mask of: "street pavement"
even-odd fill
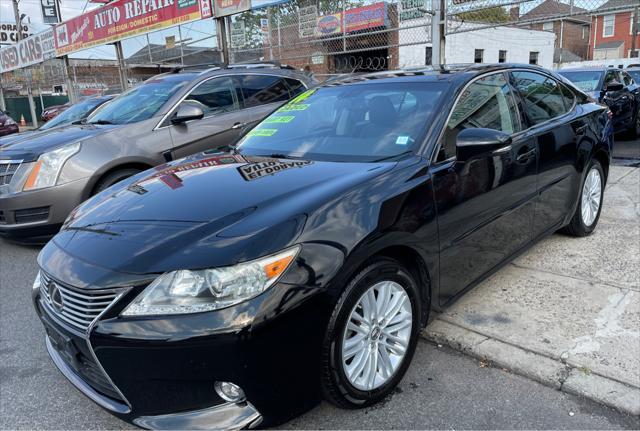
[[[421,340],[411,367],[395,393],[378,405],[362,410],[341,410],[325,403],[281,427],[293,429],[640,429],[640,418],[617,410],[630,411],[637,401],[628,389],[637,389],[640,357],[639,262],[640,169],[613,166],[605,200],[605,209],[597,232],[588,239],[574,239],[558,234],[548,238],[461,299],[430,325],[425,333],[433,342]],[[15,245],[0,239],[0,429],[123,429],[131,426],[111,416],[82,395],[61,376],[49,359],[44,346],[44,331],[33,310],[30,297],[31,284],[37,271],[35,259],[39,248]]]

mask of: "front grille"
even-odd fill
[[[39,207],[37,208],[32,208],[28,209],[16,210],[14,214],[16,223],[25,223],[42,221],[46,221],[49,216],[49,207]]]
[[[76,329],[82,332],[86,331],[93,321],[117,299],[121,292],[116,290],[82,290],[70,287],[53,280],[48,275],[41,271],[40,290],[42,297],[44,303],[48,309],[49,314],[61,320]]]
[[[10,162],[10,163],[0,161],[0,186],[9,184],[15,173],[19,167],[21,163],[14,163]]]

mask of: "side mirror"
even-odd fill
[[[172,117],[171,122],[174,124],[180,124],[184,123],[188,121],[202,119],[204,115],[203,110],[198,106],[194,104],[188,103],[182,103],[178,108],[176,114]]]
[[[624,84],[614,80],[614,81],[609,82],[606,86],[605,91],[608,92],[614,92],[622,90],[625,88]]]
[[[497,130],[482,128],[470,128],[462,130],[457,136],[456,145],[456,155],[458,160],[463,162],[480,155],[492,152],[509,146],[512,141],[511,136],[503,132]]]

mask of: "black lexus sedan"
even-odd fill
[[[74,210],[60,231],[39,254],[40,271],[33,288],[33,302],[46,330],[46,346],[55,365],[81,392],[115,415],[138,426],[152,429],[248,428],[277,424],[305,411],[323,398],[341,407],[354,408],[375,404],[393,390],[409,367],[419,335],[432,310],[440,310],[538,240],[560,229],[578,237],[590,234],[597,226],[610,161],[612,140],[607,109],[550,72],[534,66],[503,65],[436,71],[387,72],[348,78],[303,93],[254,126],[230,152],[203,152],[138,174],[103,191]]]
[[[580,69],[560,69],[559,74],[571,81],[577,87],[591,96],[597,101],[607,105],[612,113],[612,126],[615,133],[627,133],[633,136],[640,136],[640,84],[625,70],[614,68],[584,68]]]

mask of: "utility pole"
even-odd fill
[[[27,68],[26,72],[27,78],[27,89],[28,99],[30,110],[30,114],[32,118],[32,127],[38,127],[38,123],[36,113],[35,103],[33,98],[32,87],[32,79],[31,70]],[[22,19],[19,11],[18,0],[12,0],[15,21],[16,23],[16,27],[17,45],[22,41]]]
[[[122,46],[121,41],[117,41],[113,44],[115,48],[117,60],[119,75],[121,83],[121,87],[123,92],[128,89],[128,80],[125,61]]]
[[[432,0],[433,11],[434,11],[431,22],[432,46],[432,67],[435,69],[442,69],[446,63],[445,52],[445,31],[446,19],[445,0]]]
[[[637,4],[634,11],[634,15],[632,18],[633,29],[632,34],[631,48],[631,52],[630,57],[634,58],[638,58],[637,45],[638,33],[638,29],[640,21],[639,12],[640,12],[640,8]]]

